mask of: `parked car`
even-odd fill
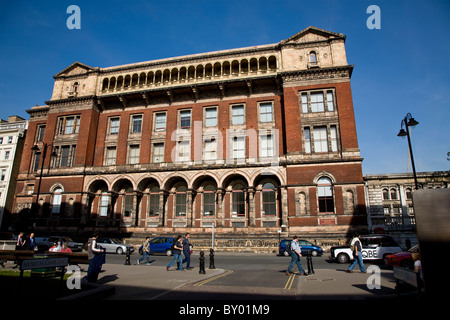
[[[66,241],[68,241],[68,245],[72,252],[81,252],[83,248],[83,243],[73,241],[70,237],[62,236],[51,236],[49,237],[37,237],[35,238],[37,246],[39,251],[48,251],[50,247],[52,247],[54,243],[56,243],[62,239]]]
[[[150,240],[150,254],[161,253],[163,253],[167,255],[167,256],[171,256],[173,254],[171,249],[172,245],[175,241],[175,238],[171,237],[157,237]]]
[[[97,241],[97,245],[98,245],[104,248],[106,253],[113,253],[122,254],[126,253],[128,247],[130,249],[130,253],[133,253],[135,250],[134,246],[126,244],[123,243],[123,241],[115,238],[98,238]]]
[[[323,249],[319,246],[315,245],[310,242],[306,240],[300,240],[299,238],[298,243],[301,248],[302,254],[306,254],[310,252],[312,256],[321,256],[323,253]],[[289,254],[286,249],[291,243],[292,239],[284,239],[280,241],[279,246],[279,255],[289,256]]]
[[[414,269],[414,261],[412,257],[412,253],[416,253],[419,252],[419,246],[415,245],[408,250],[404,252],[394,253],[396,254],[386,255],[386,256],[384,261],[386,266],[391,267],[398,266],[411,269]]]
[[[376,260],[383,259],[389,254],[395,253],[403,251],[392,237],[385,235],[362,235],[360,238],[362,246],[362,254],[363,260]],[[351,260],[353,260],[353,254],[348,244],[343,246],[337,246],[331,247],[330,259],[334,259],[341,263],[347,263]]]

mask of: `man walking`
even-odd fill
[[[184,267],[188,270],[192,269],[192,267],[190,267],[190,263],[191,247],[189,239],[190,235],[191,234],[187,233],[186,232],[185,237],[182,242],[183,248],[183,254],[185,258],[183,259],[182,263],[185,263],[186,261],[186,267]]]
[[[150,237],[147,236],[143,244],[143,246],[142,250],[143,254],[141,258],[137,260],[137,264],[140,264],[141,261],[145,259],[146,259],[146,265],[150,265],[149,256],[150,258]]]
[[[302,267],[300,259],[301,255],[301,249],[298,243],[298,237],[294,236],[292,242],[291,240],[290,249],[291,261],[286,271],[286,275],[290,275],[291,273],[291,269],[293,268],[294,264],[296,264],[299,270],[301,276],[302,275],[307,275],[306,274]]]
[[[359,234],[355,234],[355,235],[351,242],[351,248],[353,252],[353,257],[354,259],[352,263],[349,267],[347,271],[352,274],[354,268],[358,262],[359,264],[360,270],[362,273],[366,273],[366,271],[364,267],[362,253],[362,247]]]

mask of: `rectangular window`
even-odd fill
[[[311,153],[311,140],[310,129],[309,127],[305,127],[304,130],[304,136],[305,152],[307,153]]]
[[[149,205],[149,216],[155,216],[159,215],[159,203],[160,199],[159,193],[151,193],[149,197],[150,204]]]
[[[203,202],[204,200],[203,207],[203,211],[204,215],[209,216],[214,216],[215,214],[215,193],[213,192],[204,192],[203,195]]]
[[[263,135],[265,136],[261,136],[260,142],[261,140],[260,151],[260,157],[273,157],[274,155],[274,136],[272,135]]]
[[[109,194],[105,192],[103,192],[101,196],[100,205],[100,216],[104,217],[108,215],[109,201]]]
[[[41,156],[41,152],[35,152],[34,157],[33,165],[32,170],[33,172],[37,172],[39,168],[40,160]]]
[[[233,190],[232,195],[232,207],[233,205],[232,211],[233,215],[241,216],[245,216],[245,195],[243,191],[241,190]]]
[[[177,156],[178,154],[177,160],[180,162],[186,161],[190,161],[190,141],[178,141],[177,148]]]
[[[186,215],[186,205],[187,197],[186,192],[182,192],[180,193],[176,193],[176,197],[175,195],[176,201],[176,216],[182,216]]]
[[[135,164],[139,163],[140,149],[140,145],[130,145],[129,148],[129,159],[128,163],[131,164]]]
[[[311,104],[311,111],[314,112],[321,112],[325,111],[324,106],[324,99],[323,92],[312,92],[311,94],[310,92]]]
[[[0,181],[5,181],[6,179],[6,169],[1,169],[0,176]]]
[[[262,194],[263,198],[263,215],[276,215],[276,195],[275,191],[271,190],[263,190]]]
[[[5,151],[4,158],[4,160],[9,160],[10,155],[10,151]]]
[[[245,120],[244,115],[244,105],[235,105],[237,106],[232,106],[232,125],[237,125],[244,124]]]
[[[163,113],[156,113],[155,118],[155,131],[164,131],[166,128],[166,114],[165,112]]]
[[[36,142],[39,141],[43,141],[46,127],[45,125],[39,125],[37,128]]]
[[[338,151],[337,136],[337,131],[336,126],[331,126],[330,129],[330,137],[331,147],[331,151],[334,152]]]
[[[57,168],[60,167],[70,167],[74,165],[76,148],[76,145],[66,145],[64,146],[55,146],[54,149],[54,153],[58,156],[52,159],[52,166]]]
[[[131,133],[141,133],[142,131],[142,115],[133,115],[132,118],[132,122]]]
[[[308,94],[306,93],[302,93],[301,95],[302,111],[303,113],[307,113],[309,112],[308,107]]]
[[[70,162],[69,160],[70,158],[70,146],[62,146],[61,148],[60,163],[60,167],[65,167],[69,166]]]
[[[186,129],[191,127],[191,111],[189,110],[182,110],[184,111],[180,111],[180,127]]]
[[[217,108],[207,108],[205,111],[205,126],[208,127],[213,127],[217,126]]]
[[[325,127],[314,127],[313,130],[314,146],[314,150],[316,153],[319,152],[328,152],[327,128]]]
[[[115,165],[116,163],[116,147],[107,147],[105,163],[105,165]]]
[[[273,106],[272,102],[267,102],[269,103],[261,103],[260,106],[260,121],[263,122],[272,122],[273,120]]]
[[[233,159],[240,159],[245,158],[245,137],[233,137],[233,141],[232,145],[233,149],[232,150]]]
[[[212,160],[216,160],[217,158],[217,142],[214,137],[209,140],[206,140],[204,146],[204,153],[203,151],[204,159],[205,161]]]
[[[159,163],[164,162],[164,143],[155,143],[153,146],[153,162],[155,163]]]
[[[327,91],[327,110],[330,111],[334,111],[334,102],[333,91]]]
[[[112,135],[117,135],[119,132],[120,118],[118,117],[114,117],[116,118],[110,118],[109,129],[109,134]]]
[[[79,130],[80,118],[80,116],[68,116],[66,117],[60,117],[58,121],[58,134],[61,135],[77,134]]]

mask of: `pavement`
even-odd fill
[[[213,292],[221,294],[225,297],[239,297],[247,299],[253,299],[264,290],[260,287],[220,286],[208,286],[209,283],[216,284],[220,278],[225,278],[234,271],[220,268],[212,269],[205,267],[205,274],[200,274],[197,265],[193,270],[177,271],[174,265],[168,272],[164,266],[150,265],[130,265],[107,263],[102,266],[103,267],[96,284],[82,284],[87,290],[74,291],[73,295],[63,298],[63,300],[164,300],[179,296],[184,297],[182,292],[189,292],[193,285],[198,290],[200,299],[209,299]],[[375,265],[368,269],[368,273],[361,273],[357,266],[352,274],[346,272],[346,266],[339,266],[335,269],[314,269],[315,273],[307,276],[294,275],[290,276],[282,275],[282,283],[279,288],[267,288],[270,295],[262,296],[269,299],[310,300],[348,300],[397,299],[395,288],[395,281],[392,270],[381,269]],[[87,266],[83,267],[80,275],[82,278],[86,274]],[[404,294],[408,298],[415,298],[414,292]],[[212,290],[221,290],[216,292]]]
[[[176,292],[190,291],[190,286],[196,286],[200,293],[199,299],[208,298],[208,290],[213,293],[214,288],[204,285],[232,273],[232,271],[219,268],[213,269],[205,268],[205,274],[199,274],[198,266],[192,270],[176,271],[174,265],[168,272],[164,266],[142,265],[131,265],[111,264],[107,263],[103,265],[102,271],[96,284],[90,284],[91,289],[66,298],[63,300],[88,299],[119,300],[164,300]],[[369,269],[367,273],[361,273],[356,266],[353,273],[347,273],[344,266],[340,269],[315,269],[315,273],[307,276],[301,276],[297,274],[283,278],[284,287],[267,289],[272,293],[270,300],[279,295],[276,299],[305,300],[352,300],[397,299],[395,288],[395,281],[392,271],[378,268],[373,271]],[[232,287],[220,286],[218,290],[225,297],[240,293],[242,297],[251,297],[254,292],[254,288],[236,286]],[[411,293],[406,293],[405,297],[411,297]],[[259,292],[264,291],[259,288]]]

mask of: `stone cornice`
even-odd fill
[[[288,71],[280,72],[279,74],[282,78],[284,82],[293,82],[298,81],[318,79],[333,78],[351,78],[352,73],[354,65],[349,65],[347,66],[339,66],[319,68],[314,68],[299,70]]]

